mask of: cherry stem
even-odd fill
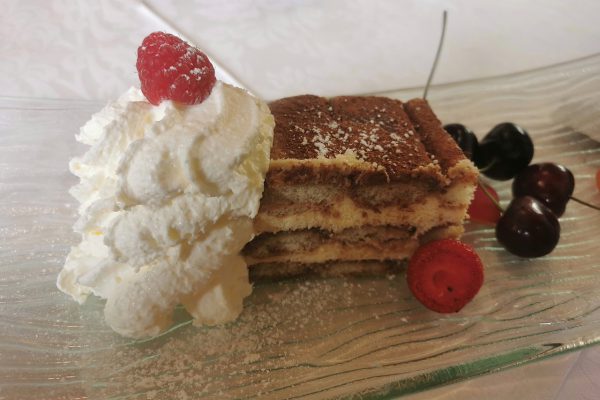
[[[439,41],[438,46],[434,60],[425,88],[424,87],[423,99],[427,98],[428,91],[434,76],[440,57],[444,41],[446,31],[447,21],[447,10],[443,11],[442,27],[441,36]]]
[[[600,211],[600,207],[596,206],[579,199],[575,197],[571,196],[570,199],[581,204],[589,207],[596,210]]]
[[[504,211],[502,207],[499,203],[491,194],[487,189],[483,183],[479,180],[478,183],[479,187],[481,188],[483,192],[489,199],[497,208],[500,211],[501,215]]]

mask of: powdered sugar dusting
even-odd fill
[[[309,385],[301,389],[302,383],[316,374],[326,376],[339,369],[337,365],[373,350],[368,348],[376,342],[366,342],[364,335],[389,318],[406,317],[406,301],[411,301],[402,277],[393,279],[382,277],[369,279],[368,285],[356,279],[319,279],[258,285],[238,321],[229,325],[211,328],[195,328],[185,324],[165,337],[124,347],[102,354],[112,360],[103,360],[102,365],[111,365],[112,370],[106,372],[102,385],[95,386],[93,390],[99,398],[108,393],[115,395],[114,386],[123,388],[124,393],[145,393],[146,398],[196,398],[201,396],[234,398],[260,396],[272,398],[285,398],[311,390]],[[372,362],[366,359],[360,365],[368,366]],[[387,353],[379,350],[381,358]]]
[[[302,138],[295,146],[304,146],[303,153],[315,158],[335,158],[349,151],[362,161],[385,168],[390,174],[401,168],[415,168],[419,160],[414,156],[419,155],[426,159],[423,147],[414,133],[414,129],[402,108],[401,103],[390,99],[370,99],[370,105],[358,105],[362,107],[357,111],[356,98],[335,98],[322,105],[311,103],[309,107],[295,110],[294,119],[299,122],[293,125],[293,131]]]

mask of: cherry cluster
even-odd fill
[[[514,123],[506,122],[495,126],[480,142],[472,131],[460,124],[450,124],[443,127],[452,136],[468,158],[470,158],[484,175],[494,180],[505,180],[514,179],[512,185],[513,199],[505,210],[489,208],[492,199],[496,205],[499,198],[490,186],[480,184],[469,212],[474,221],[495,223],[496,239],[510,252],[521,257],[541,257],[551,252],[558,243],[560,236],[560,225],[558,219],[564,212],[567,203],[572,197],[575,185],[574,176],[568,168],[554,163],[529,164],[533,158],[534,150],[533,143],[527,131]]]

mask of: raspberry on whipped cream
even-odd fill
[[[216,81],[214,68],[207,56],[200,50],[175,36],[164,32],[153,32],[146,37],[138,49],[138,55],[136,66],[140,80],[141,90],[151,104],[157,105],[165,99],[171,100],[190,105],[201,103],[210,93]]]
[[[171,315],[176,304],[182,304],[193,317],[195,324],[221,324],[235,319],[241,313],[243,300],[251,291],[246,265],[239,252],[253,236],[252,220],[258,211],[272,142],[274,121],[266,104],[242,90],[218,81],[203,103],[188,105],[165,99],[157,105],[150,104],[139,89],[131,89],[96,115],[82,128],[77,140],[92,147],[83,155],[70,161],[70,170],[81,179],[70,191],[80,203],[79,218],[74,228],[82,237],[81,243],[71,249],[57,283],[60,289],[82,303],[90,293],[106,299],[105,316],[107,323],[120,334],[135,338],[153,336],[165,330],[171,323]]]

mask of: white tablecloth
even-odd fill
[[[555,0],[507,0],[500,2],[470,0],[422,1],[414,0],[397,1],[239,0],[232,1],[120,0],[83,1],[63,0],[3,0],[0,23],[0,97],[11,97],[109,100],[117,96],[130,86],[138,84],[135,66],[136,50],[143,37],[153,30],[165,30],[184,37],[206,51],[216,64],[219,77],[246,87],[259,96],[269,99],[308,92],[325,95],[366,93],[395,88],[422,86],[426,80],[439,37],[442,9],[449,10],[448,35],[435,82],[442,83],[505,74],[549,65],[600,52],[600,3],[596,0],[565,1]],[[565,399],[600,399],[600,346],[413,395],[409,399]]]

